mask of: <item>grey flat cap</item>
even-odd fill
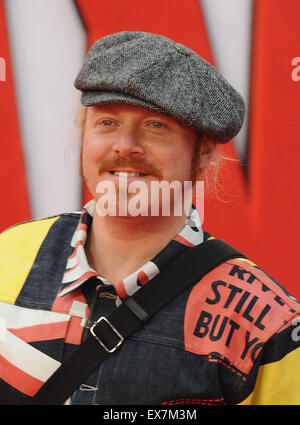
[[[239,131],[243,122],[245,111],[245,106],[241,96],[220,74],[215,68],[190,49],[163,36],[142,32],[120,32],[105,37],[99,40],[91,47],[85,62],[74,83],[76,88],[82,91],[81,104],[86,105],[95,105],[107,103],[125,103],[139,106],[163,113],[176,119],[184,125],[197,131],[208,135],[219,143],[225,143],[231,140]]]

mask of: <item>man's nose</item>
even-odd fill
[[[119,154],[125,157],[132,157],[132,156],[136,157],[144,155],[144,150],[139,142],[139,138],[137,132],[133,130],[126,130],[116,136],[117,138],[113,146],[113,151],[117,154]]]

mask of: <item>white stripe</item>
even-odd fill
[[[70,320],[70,315],[49,311],[26,308],[2,302],[0,302],[0,317],[4,319],[6,329],[11,328],[15,329],[41,324],[45,324],[56,323]]]
[[[92,272],[96,273],[97,272],[88,265],[84,250],[84,247],[80,246],[79,245],[77,249],[77,253],[76,257],[78,262],[78,266],[73,270],[68,272],[65,272],[62,282],[63,284],[74,281],[80,278],[84,273],[88,272]]]
[[[76,300],[74,300],[71,307],[69,311],[70,315],[74,316],[78,316],[84,318],[86,318],[86,314],[87,304],[81,302]]]
[[[181,236],[189,242],[195,246],[203,242],[204,238],[203,232],[199,216],[197,209],[192,209],[189,217],[186,222],[188,223],[184,227],[179,234]],[[190,228],[195,226],[198,230],[198,232]]]
[[[187,226],[178,234],[181,236],[189,242],[195,246],[203,242],[203,233],[201,229],[200,232],[196,232],[191,229],[191,228]]]
[[[0,341],[0,354],[8,361],[23,371],[37,379],[45,382],[54,372],[60,365],[61,363],[48,356],[15,336],[6,330],[5,337],[5,342]]]
[[[66,267],[67,271],[69,269],[72,269],[77,263],[78,265],[78,259],[76,255],[74,256],[73,257],[68,259]]]
[[[6,0],[5,5],[16,87],[17,101],[24,151],[33,218],[43,217],[79,209],[81,202],[81,180],[79,176],[79,140],[73,140],[76,136],[74,121],[75,112],[80,104],[80,92],[74,88],[73,83],[80,69],[86,53],[86,33],[78,14],[73,0]]]
[[[86,203],[84,207],[87,211],[92,218],[94,216],[95,208],[96,205],[94,200],[92,200],[87,203]]]
[[[0,341],[5,341],[5,331],[6,333],[5,319],[0,317]]]
[[[74,247],[75,247],[78,242],[81,241],[82,241],[84,246],[86,239],[87,236],[85,231],[83,230],[76,230],[74,233],[74,234],[71,241],[71,246]]]
[[[159,269],[158,268],[153,262],[149,261],[149,262],[125,279],[123,280],[126,291],[128,295],[134,294],[139,288],[140,290],[140,286],[137,286],[137,284],[138,274],[142,271],[148,276],[149,280],[150,280],[159,273]]]
[[[76,284],[75,283],[67,287],[59,293],[59,297],[62,297],[75,289],[81,286],[84,282],[85,281],[81,281]]]
[[[252,16],[252,6],[253,0],[199,0],[202,4],[205,19],[208,29],[216,64],[224,76],[243,96],[247,106],[249,95],[249,83],[251,52]],[[241,131],[235,139],[238,150],[243,158],[246,154],[246,132],[247,128],[248,114],[247,114]]]

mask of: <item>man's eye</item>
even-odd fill
[[[97,121],[96,124],[98,126],[103,126],[108,127],[113,125],[113,122],[110,120],[103,120],[101,119]]]
[[[110,126],[114,123],[112,121],[108,120],[105,120],[101,121],[101,124],[105,126]]]
[[[163,124],[159,122],[154,122],[150,124],[152,125],[152,126],[156,128],[160,128],[164,127],[164,124]]]

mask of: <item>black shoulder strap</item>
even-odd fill
[[[201,244],[187,250],[166,267],[155,277],[131,296],[123,300],[121,305],[117,308],[107,317],[101,317],[91,328],[91,333],[66,362],[62,364],[39,390],[30,403],[36,405],[63,404],[73,392],[96,367],[121,346],[124,340],[132,333],[137,330],[159,310],[173,298],[186,288],[200,281],[210,271],[227,260],[234,258],[246,258],[245,256],[223,241],[216,239],[211,239]]]

